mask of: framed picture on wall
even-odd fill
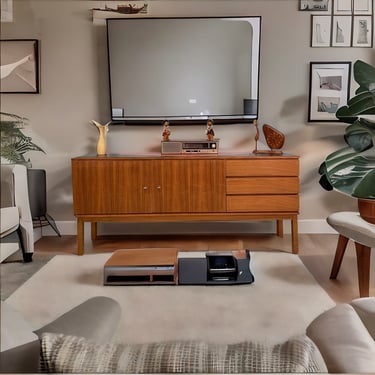
[[[359,14],[363,15],[366,14],[371,15],[372,13],[373,0],[353,0],[353,13],[355,14]]]
[[[34,39],[13,39],[11,40],[1,40],[1,70],[0,93],[39,93],[39,53],[38,40]]]
[[[352,47],[372,47],[373,43],[373,33],[372,29],[373,27],[373,23],[372,16],[362,15],[353,16],[353,36]]]
[[[317,11],[322,12],[320,11],[326,12],[330,11],[330,0],[300,0],[299,5],[299,10],[304,11]]]
[[[352,10],[353,10],[352,0],[334,0],[333,13],[333,14],[340,15],[348,15],[352,14]]]
[[[0,16],[1,22],[13,22],[13,0],[1,0],[0,7],[1,13],[0,11]]]
[[[331,41],[331,23],[332,19],[331,16],[325,16],[311,15],[311,47],[330,47]]]
[[[349,98],[350,86],[351,62],[310,62],[310,85],[308,122],[339,122],[335,115],[338,108],[346,104]]]
[[[352,16],[333,16],[332,25],[332,47],[351,47],[352,31]]]

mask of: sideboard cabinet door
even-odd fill
[[[225,212],[226,208],[225,183],[225,164],[224,160],[200,160],[188,160],[189,166],[190,181],[189,198],[189,211],[193,213],[210,213]]]
[[[225,178],[224,161],[220,160],[152,159],[124,159],[120,158],[92,159],[78,159],[72,159],[72,172],[74,211],[76,215],[88,214],[99,215],[122,214],[189,213],[225,212]]]

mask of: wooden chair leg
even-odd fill
[[[357,261],[358,278],[360,297],[369,297],[369,292],[370,270],[370,264],[371,248],[367,246],[355,242]]]
[[[330,278],[331,279],[336,279],[337,276],[340,269],[343,258],[347,245],[349,239],[348,238],[343,236],[344,235],[339,235],[336,251],[331,271]]]

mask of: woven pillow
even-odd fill
[[[41,363],[42,371],[64,373],[187,373],[211,373],[298,372],[328,372],[314,343],[305,335],[298,336],[282,344],[271,345],[249,342],[228,345],[191,341],[164,342],[145,344],[111,344],[99,345],[84,338],[59,334],[45,333],[42,337]]]

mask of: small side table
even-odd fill
[[[46,171],[42,169],[28,169],[27,173],[28,175],[28,187],[30,206],[31,214],[35,228],[41,227],[45,226],[50,225],[59,237],[62,237],[53,218],[47,213],[47,205],[46,182]]]

